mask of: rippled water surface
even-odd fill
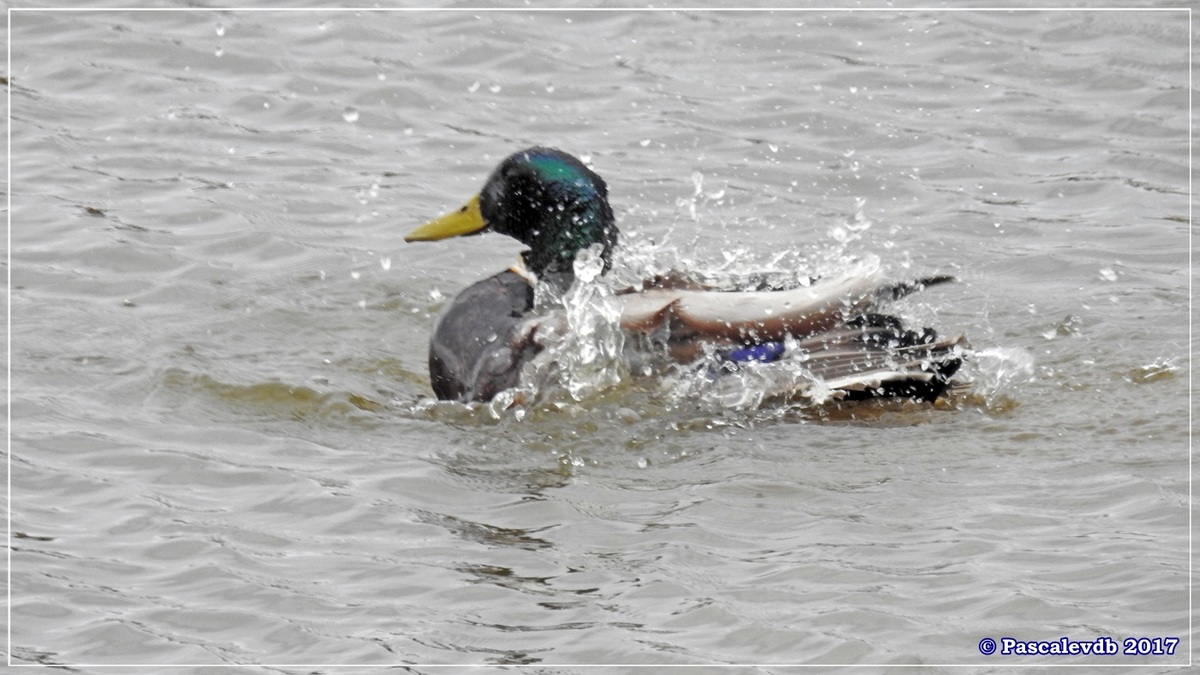
[[[766,664],[924,664],[931,673],[953,664],[1157,664],[1162,672],[1188,662],[1188,282],[1188,14],[1181,12],[270,12],[204,11],[12,13],[11,651],[21,664],[274,664],[317,672],[332,664]],[[952,272],[960,282],[905,301],[897,310],[917,323],[969,336],[973,385],[942,404],[735,408],[630,379],[510,411],[432,402],[424,360],[436,311],[469,282],[510,265],[521,246],[495,235],[423,245],[402,243],[406,229],[463,202],[505,154],[536,143],[581,154],[606,178],[632,263],[714,274],[836,265],[841,256],[876,255],[892,277]],[[981,655],[981,639],[1181,637],[1175,655],[1079,657]]]

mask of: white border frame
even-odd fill
[[[74,7],[31,8],[9,7],[6,13],[7,44],[6,139],[7,214],[6,251],[6,459],[7,463],[6,508],[7,549],[6,554],[6,598],[7,602],[6,661],[8,667],[92,668],[426,668],[584,668],[607,667],[668,669],[675,668],[1043,668],[1049,667],[1116,668],[1175,668],[1193,666],[1194,655],[1193,488],[1193,331],[1193,230],[1194,176],[1193,113],[1193,35],[1191,7],[928,7],[821,7],[811,8],[777,7],[717,8],[685,6],[675,7],[554,8],[510,7],[503,8],[438,7],[241,8],[216,6],[167,8],[122,7],[108,8]],[[276,664],[231,664],[209,663],[185,664],[90,664],[60,663],[52,664],[14,663],[12,651],[12,264],[12,91],[13,73],[12,50],[12,17],[14,12],[194,12],[217,13],[222,11],[269,12],[424,12],[433,11],[482,13],[505,12],[766,12],[1007,12],[1028,11],[1053,12],[1186,12],[1188,19],[1188,290],[1188,506],[1188,658],[1187,664],[1163,663],[1130,664],[1058,663],[1022,663],[1018,661],[984,661],[976,663],[937,664],[628,664],[557,664],[541,663],[525,665],[481,664]]]

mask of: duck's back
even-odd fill
[[[533,307],[534,295],[533,289],[524,277],[512,271],[505,271],[478,282],[461,292],[440,316],[430,344],[429,363],[432,387],[439,400],[488,401],[498,392],[517,385],[522,365],[537,353],[538,348],[524,339],[519,327],[526,313]]]

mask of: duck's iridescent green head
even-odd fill
[[[488,179],[480,193],[461,208],[415,230],[406,237],[406,241],[434,240],[491,230],[514,238],[531,247],[524,257],[526,266],[536,274],[572,274],[572,265],[578,251],[597,243],[601,244],[606,272],[609,267],[618,232],[608,200],[605,181],[575,157],[555,149],[535,147],[512,154],[501,162]]]

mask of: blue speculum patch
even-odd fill
[[[726,360],[737,363],[754,362],[771,362],[781,358],[785,350],[785,345],[781,342],[768,342],[760,344],[734,349],[724,354]]]

